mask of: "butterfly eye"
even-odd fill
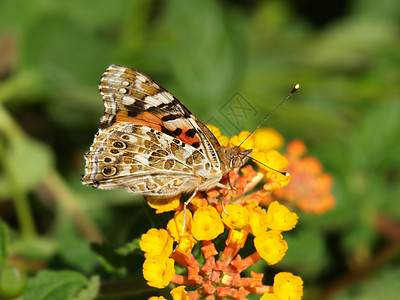
[[[105,176],[112,176],[116,174],[117,173],[117,169],[114,167],[104,167],[102,170],[102,174]]]
[[[238,168],[242,166],[242,162],[241,158],[236,156],[237,157],[232,157],[230,162],[231,168]]]

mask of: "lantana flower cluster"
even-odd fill
[[[148,202],[158,213],[175,210],[174,216],[168,223],[165,229],[151,229],[141,237],[140,245],[146,259],[143,265],[143,274],[149,286],[163,288],[172,283],[178,286],[171,291],[172,299],[245,299],[248,294],[262,294],[261,299],[301,299],[303,291],[303,282],[301,278],[285,271],[277,274],[272,285],[262,284],[263,273],[250,272],[250,277],[243,277],[242,272],[262,259],[269,265],[277,264],[284,256],[288,247],[282,233],[294,228],[297,222],[297,216],[284,205],[274,201],[274,197],[287,197],[284,193],[278,194],[290,181],[291,177],[277,171],[285,169],[292,159],[298,164],[290,168],[291,172],[296,173],[296,167],[302,165],[299,152],[290,151],[287,157],[276,151],[283,146],[283,137],[274,130],[269,128],[260,129],[248,138],[249,132],[243,132],[229,139],[221,134],[217,127],[208,126],[223,147],[237,145],[246,139],[242,146],[247,149],[253,149],[252,157],[258,165],[257,172],[250,164],[236,171],[232,171],[221,183],[235,187],[230,192],[225,189],[214,189],[204,193],[198,193],[192,200],[186,211],[185,221],[183,207],[178,196],[161,201],[148,198]],[[239,252],[246,244],[246,249],[254,249],[252,253],[242,258]],[[296,196],[296,189],[292,188],[289,200],[293,202]],[[222,238],[226,246],[217,250]],[[313,179],[319,178],[319,172],[313,172]],[[152,299],[166,299],[163,297],[152,297]],[[177,273],[175,268],[186,271]],[[314,199],[322,198],[316,193]],[[267,210],[259,205],[268,206]]]
[[[229,297],[236,299],[244,299],[250,293],[263,294],[268,298],[270,294],[280,299],[300,299],[302,294],[302,282],[301,278],[285,272],[277,274],[273,286],[269,286],[262,283],[263,274],[252,272],[250,277],[241,277],[241,273],[262,258],[270,265],[277,264],[283,257],[288,247],[286,242],[283,238],[282,232],[292,229],[297,223],[297,215],[277,202],[272,202],[266,210],[253,204],[243,205],[229,204],[224,207],[228,213],[220,212],[212,205],[201,206],[193,214],[187,211],[185,233],[181,235],[183,223],[183,211],[177,211],[173,219],[168,222],[167,229],[150,229],[147,233],[142,235],[140,246],[145,253],[146,260],[143,266],[143,274],[149,285],[158,288],[163,288],[171,282],[180,286],[178,299],[215,299]],[[244,246],[249,234],[254,236],[253,243],[255,251],[243,259],[238,253]],[[226,228],[228,232],[224,249],[219,254],[213,241],[223,233]],[[200,263],[192,253],[193,248],[197,242],[201,243],[202,259]],[[175,273],[174,263],[187,269],[187,275],[180,275]],[[177,248],[173,249],[173,241],[179,242]],[[191,291],[186,291],[185,286],[195,288]],[[174,295],[178,290],[174,289],[172,294],[174,299]]]

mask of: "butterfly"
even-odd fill
[[[198,191],[205,191],[218,187],[231,189],[219,182],[223,176],[246,163],[252,151],[238,146],[222,147],[210,130],[185,107],[180,101],[164,88],[144,74],[131,68],[118,65],[110,65],[102,76],[99,87],[105,106],[105,112],[100,121],[99,129],[89,150],[85,155],[86,164],[84,177],[82,179],[83,184],[99,189],[110,189],[123,188],[132,193],[157,198],[172,197],[185,193],[192,194],[184,204],[188,204]]]

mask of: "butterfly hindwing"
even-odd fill
[[[85,157],[87,162],[85,175],[83,179],[83,183],[102,189],[126,188],[131,192],[147,195],[168,196],[190,191],[193,187],[202,183],[200,178],[193,176],[194,172],[208,171],[213,172],[211,165],[205,155],[194,147],[166,134],[143,125],[124,123],[119,123],[106,129],[96,137],[89,151]]]

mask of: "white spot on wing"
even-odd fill
[[[137,80],[141,81],[142,82],[146,82],[147,79],[142,75],[138,74],[139,75],[136,75]]]
[[[169,93],[161,92],[159,93],[158,93],[152,96],[155,98],[155,99],[162,103],[166,104],[171,102],[170,98],[165,94],[167,94]]]
[[[135,98],[128,96],[123,96],[122,99],[122,103],[126,105],[131,105],[136,101]]]
[[[145,100],[146,104],[150,105],[149,106],[149,107],[154,106],[152,107],[157,106],[161,103],[165,103],[162,101],[160,101],[159,97],[156,97],[160,94],[156,94],[152,96],[146,96],[144,100]]]
[[[133,157],[133,159],[134,159],[140,163],[146,166],[148,165],[149,161],[149,155],[147,154],[138,154]]]
[[[173,95],[168,92],[162,92],[165,96],[166,97],[171,101],[175,100],[174,99],[174,97],[172,96]]]

